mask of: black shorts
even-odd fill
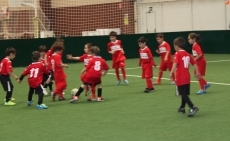
[[[102,81],[95,83],[91,83],[83,82],[84,85],[95,86],[102,83],[100,82]]]
[[[30,87],[29,89],[30,93],[41,94],[43,94],[43,88],[41,84],[40,86],[39,86],[35,88]]]
[[[190,95],[190,84],[184,84],[186,85],[177,86],[177,90],[178,94],[183,96],[184,95]]]
[[[0,79],[2,86],[4,90],[4,91],[8,91],[9,92],[13,90],[13,85],[11,81],[10,76],[6,75],[0,75]]]
[[[43,74],[43,78],[42,85],[44,85],[46,81],[47,81],[50,76],[47,74]]]

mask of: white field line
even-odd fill
[[[229,85],[230,85],[230,84],[224,83],[211,82],[207,82],[211,84],[222,85],[227,85],[225,86]],[[136,77],[141,78],[141,76],[135,75],[125,75],[131,77]],[[168,78],[162,78],[160,79],[167,80],[171,80]],[[114,73],[108,73],[106,74],[115,75],[115,73]],[[189,82],[198,83],[198,81],[197,81],[191,81]],[[152,77],[156,79],[158,77]],[[120,75],[122,75],[121,73]]]
[[[230,60],[217,60],[215,61],[207,61],[207,63],[211,63],[222,62],[230,61]],[[139,69],[142,67],[134,67],[132,68],[125,68],[126,70]],[[115,71],[113,70],[108,70],[111,71]],[[155,66],[158,67],[160,66]]]

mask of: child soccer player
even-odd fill
[[[179,113],[185,113],[185,110],[186,102],[190,108],[191,108],[189,112],[188,117],[192,117],[199,109],[193,105],[193,104],[189,97],[190,91],[190,80],[189,65],[190,63],[195,66],[194,67],[197,73],[196,72],[196,77],[199,78],[200,76],[200,74],[197,66],[196,63],[189,53],[188,53],[184,50],[185,42],[184,38],[180,37],[174,39],[174,47],[176,51],[175,55],[174,56],[174,63],[172,69],[170,73],[170,78],[172,78],[172,76],[175,70],[176,70],[176,80],[177,92],[178,90],[180,97],[181,95],[181,105],[178,110]]]
[[[90,54],[89,49],[93,46],[92,43],[89,43],[85,44],[84,48],[85,54],[81,55],[83,56],[78,57],[74,57],[70,54],[67,55],[67,59],[76,60],[80,60],[78,61],[84,62],[84,66],[86,67],[91,59],[92,57],[91,52]],[[86,91],[85,96],[86,96],[90,93],[91,89],[90,86],[87,85],[86,87]],[[95,90],[96,89],[92,90],[95,94]]]
[[[161,64],[159,68],[158,78],[154,84],[158,84],[157,85],[161,84],[161,80],[163,73],[163,71],[167,71],[167,68],[170,72],[171,71],[172,65],[173,65],[171,53],[171,48],[169,44],[165,41],[164,40],[164,35],[160,33],[156,35],[156,39],[159,44],[158,49],[157,48],[156,53],[160,54],[161,58]],[[175,84],[175,76],[176,75],[172,74],[172,80],[171,84]]]
[[[153,83],[152,85],[153,70],[153,66],[156,66],[155,61],[154,63],[153,57],[151,51],[148,47],[149,46],[146,46],[147,39],[143,38],[145,37],[140,37],[137,42],[138,42],[140,48],[139,51],[140,56],[139,65],[140,66],[142,67],[142,78],[145,79],[146,79],[146,86],[147,86],[145,90],[143,91],[146,93],[148,93],[154,90]]]
[[[125,58],[124,51],[122,45],[122,44],[121,40],[117,40],[117,33],[113,31],[109,34],[111,42],[108,43],[108,51],[111,55],[112,53],[112,58],[113,64],[112,66],[115,70],[116,75],[117,79],[117,83],[115,84],[119,85],[121,82],[119,72],[119,67],[121,70],[123,75],[124,83],[127,84],[129,83],[127,79],[126,79],[125,62],[126,56]]]
[[[48,95],[47,91],[46,90],[47,86],[49,86],[50,94],[53,90],[52,86],[53,84],[53,82],[50,82],[48,85],[46,82],[47,80],[50,76],[49,75],[44,73],[43,75],[43,79],[42,84],[44,88],[44,89],[43,91],[44,95]],[[45,63],[45,56],[47,52],[47,50],[46,46],[42,45],[39,47],[40,57],[41,57],[40,60],[44,65]],[[49,66],[47,66],[47,69],[50,71],[53,69]]]
[[[86,86],[86,85],[90,85],[92,88],[98,85],[97,94],[98,94],[97,101],[103,101],[102,94],[101,77],[107,73],[109,68],[107,64],[104,59],[103,59],[99,56],[100,50],[99,48],[95,46],[96,47],[92,47],[88,50],[92,53],[93,57],[90,61],[88,65],[83,69],[82,73],[85,73],[82,75],[82,79],[83,83],[79,88],[76,94],[72,98],[70,101],[72,103],[78,100],[78,98],[83,91]],[[88,99],[88,101],[92,101],[90,100]]]
[[[13,76],[15,80],[18,80],[18,77],[13,73],[11,61],[12,60],[14,59],[16,55],[16,50],[12,47],[10,47],[6,49],[5,52],[6,57],[1,61],[0,68],[0,75],[1,73],[0,77],[1,83],[5,92],[6,92],[5,103],[6,106],[12,106],[17,104],[11,101],[13,101],[16,99],[12,98],[13,90],[14,87],[11,81],[10,76]]]
[[[40,110],[41,109],[46,109],[49,107],[44,104],[43,103],[43,95],[44,97],[43,90],[42,82],[43,80],[43,75],[44,73],[48,75],[50,72],[42,62],[40,62],[40,52],[36,51],[33,51],[32,54],[32,59],[33,63],[28,66],[22,74],[18,82],[21,83],[22,79],[23,81],[24,76],[29,75],[28,80],[29,87],[28,100],[27,102],[28,106],[31,106],[32,102],[33,102],[32,99],[34,92],[37,94],[38,94],[38,103],[36,107],[36,108]]]
[[[61,54],[63,53],[64,47],[63,43],[57,42],[53,45],[52,51],[53,49],[53,53],[50,59],[51,59],[51,63],[54,76],[55,85],[56,87],[52,94],[51,93],[53,101],[55,101],[55,98],[58,93],[59,95],[59,101],[64,100],[66,99],[63,96],[63,92],[66,88],[67,86],[66,79],[66,75],[63,69],[63,67],[69,68],[67,64],[63,64],[61,58]]]
[[[188,42],[193,45],[192,47],[192,51],[194,58],[195,62],[196,61],[200,74],[201,72],[202,77],[198,79],[200,86],[200,90],[196,93],[199,94],[205,94],[207,89],[211,86],[203,77],[204,75],[205,77],[206,65],[206,61],[204,57],[204,55],[201,48],[199,44],[200,42],[200,35],[195,33],[190,33],[188,37]],[[196,71],[193,72],[196,74]]]

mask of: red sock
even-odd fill
[[[122,67],[121,70],[123,75],[123,79],[126,80],[126,72],[124,67]]]
[[[173,73],[172,76],[172,81],[175,81],[175,73]]]
[[[119,69],[115,69],[115,73],[116,73],[117,80],[120,80]]]
[[[147,88],[151,89],[152,87],[153,89],[152,79],[150,78],[146,78],[146,82]]]
[[[204,87],[207,83],[203,77],[198,80],[200,85],[200,87],[203,91],[204,89]]]
[[[163,73],[162,71],[159,71],[158,76],[158,80],[156,81],[161,82],[161,80]]]
[[[94,98],[96,97],[95,90],[96,92],[95,87],[96,86],[91,86],[92,93],[91,97]]]

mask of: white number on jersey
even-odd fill
[[[96,61],[94,66],[94,70],[98,71],[101,70],[101,62],[100,61]]]
[[[184,63],[184,68],[188,68],[189,66],[190,61],[190,57],[188,56],[184,56],[182,59]]]
[[[3,63],[1,63],[0,66],[0,71],[1,71]]]
[[[53,71],[55,71],[55,62],[52,58],[51,63]]]
[[[30,79],[32,77],[37,78],[38,72],[39,72],[39,68],[32,68],[30,71]]]

